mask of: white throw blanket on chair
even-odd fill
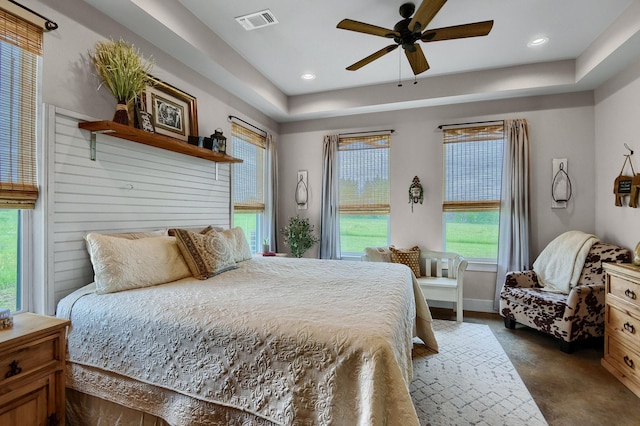
[[[572,288],[576,285],[584,265],[585,260],[593,244],[600,240],[594,235],[585,233],[581,231],[569,231],[560,235],[550,242],[539,255],[533,265],[533,269],[537,275],[540,283],[546,291],[559,292],[568,294]]]

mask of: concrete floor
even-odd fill
[[[600,365],[600,360],[603,355],[603,339],[597,339],[579,344],[571,355],[560,351],[558,341],[551,337],[519,324],[512,330],[506,329],[501,316],[496,314],[464,311],[464,322],[487,324],[503,347],[540,409],[550,426],[586,426],[595,425],[636,426],[640,425],[640,399]],[[431,308],[432,314],[434,318],[455,320],[455,314],[449,309]]]

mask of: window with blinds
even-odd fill
[[[42,52],[42,29],[0,9],[0,109],[2,113],[0,117],[0,208],[33,208],[38,195],[36,168],[36,136],[39,68]]]
[[[0,230],[0,298],[3,302],[2,306],[8,308],[14,313],[29,309],[29,284],[32,268],[31,241],[26,234],[31,225],[32,220],[31,209],[34,209],[38,195],[36,153],[36,133],[38,117],[39,94],[43,33],[42,28],[0,9]]]
[[[235,163],[233,173],[233,193],[234,225],[242,227],[251,247],[253,252],[258,252],[261,248],[263,238],[263,221],[265,209],[266,179],[266,137],[232,122],[232,148],[234,157],[242,159],[243,163]]]
[[[343,255],[354,255],[363,253],[365,247],[388,245],[390,206],[389,156],[390,146],[390,135],[386,134],[351,137],[341,137],[339,141],[338,154],[340,230],[340,244]]]
[[[497,259],[497,252],[504,138],[503,125],[443,129],[444,150],[443,223],[445,250],[459,253],[470,259]]]

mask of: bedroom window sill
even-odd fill
[[[497,264],[494,262],[486,262],[474,260],[470,260],[468,263],[467,271],[486,272],[497,272]]]

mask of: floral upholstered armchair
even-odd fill
[[[500,314],[504,317],[505,327],[512,329],[519,323],[553,336],[560,340],[560,347],[563,352],[569,353],[573,350],[574,342],[592,337],[604,336],[605,294],[604,275],[602,262],[630,262],[630,251],[615,245],[597,241],[591,247],[585,259],[583,267],[576,285],[571,288],[568,294],[544,291],[537,274],[533,270],[508,273],[500,295]]]

